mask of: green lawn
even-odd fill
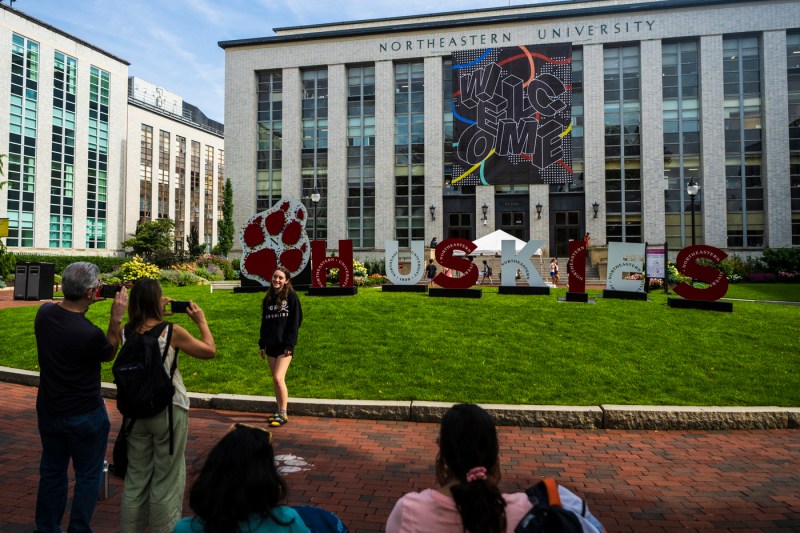
[[[589,291],[596,304],[558,303],[566,290],[553,291],[550,297],[498,295],[496,288],[484,288],[481,300],[432,298],[419,294],[383,293],[378,289],[361,289],[355,297],[309,297],[301,293],[305,320],[287,382],[292,397],[382,400],[468,401],[490,403],[588,405],[602,404],[800,406],[800,306],[735,302],[733,314],[668,308],[664,293],[651,293],[649,302],[600,299],[601,291]],[[178,299],[194,299],[205,311],[218,348],[217,359],[202,362],[183,355],[179,366],[190,391],[273,395],[266,365],[259,357],[257,347],[261,294],[235,294],[230,291],[209,292],[207,287],[165,288],[165,294]],[[1,310],[0,365],[37,370],[36,352],[32,325],[36,307]],[[726,298],[800,301],[800,285],[731,285]],[[102,327],[106,327],[110,302],[94,304],[86,316]],[[177,316],[175,321],[197,332],[187,316]],[[104,366],[104,380],[111,381],[110,363]]]

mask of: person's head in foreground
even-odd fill
[[[287,494],[287,485],[278,472],[271,443],[271,433],[263,428],[241,424],[234,424],[231,429],[210,452],[191,490],[189,503],[197,518],[202,520],[193,519],[191,531],[203,531],[207,533],[237,532],[242,526],[246,529],[248,520],[254,529],[261,523],[271,521],[279,525],[286,526],[299,519],[294,511],[281,505]]]
[[[500,481],[499,456],[499,447],[495,425],[489,414],[476,404],[456,404],[442,418],[439,439],[439,453],[436,460],[436,479],[442,487],[449,488],[462,519],[464,528],[472,533],[506,530],[505,501],[496,484]]]

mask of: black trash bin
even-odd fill
[[[25,300],[27,295],[28,271],[29,263],[18,263],[15,268],[14,289],[14,300]]]
[[[53,298],[54,276],[54,263],[29,263],[28,267],[26,300],[50,300]]]

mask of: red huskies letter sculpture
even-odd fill
[[[339,257],[325,257],[326,251],[326,241],[320,240],[316,240],[311,243],[312,249],[312,264],[313,268],[312,277],[312,288],[326,288],[327,269],[336,268],[339,270],[338,277],[339,287],[353,287],[353,247],[352,240],[339,240]]]
[[[435,250],[436,260],[439,264],[446,268],[450,268],[465,274],[461,278],[449,277],[442,273],[438,273],[433,282],[443,288],[452,289],[466,289],[472,287],[478,279],[479,273],[478,267],[471,261],[465,257],[457,257],[453,256],[453,251],[458,250],[463,252],[467,255],[477,248],[473,242],[460,238],[451,238],[438,243]]]
[[[241,266],[242,273],[245,277],[258,281],[263,285],[268,285],[275,270],[279,264],[289,270],[292,276],[299,274],[309,261],[309,240],[305,228],[307,213],[303,204],[296,199],[282,199],[271,208],[255,215],[246,222],[240,235],[243,251]]]
[[[586,243],[582,240],[570,240],[570,254],[568,266],[568,278],[569,292],[576,293],[585,293],[585,269]]]
[[[704,258],[718,264],[728,256],[725,252],[717,248],[706,245],[697,245],[684,248],[679,253],[676,260],[676,267],[683,275],[708,283],[708,287],[703,289],[694,287],[684,282],[674,288],[675,293],[688,300],[715,301],[723,297],[727,291],[728,285],[728,280],[722,271],[706,266],[697,264],[697,259]]]

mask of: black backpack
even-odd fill
[[[562,507],[557,484],[553,478],[546,478],[541,481],[526,491],[533,506],[515,528],[515,533],[560,533],[585,532],[583,525],[575,513]],[[586,505],[583,501],[583,513],[586,513]]]
[[[172,324],[163,322],[142,334],[132,332],[126,336],[126,341],[114,363],[112,369],[117,390],[117,408],[125,418],[135,419],[152,417],[172,405],[172,399],[175,391],[172,378],[177,365],[177,350],[169,373],[164,369],[172,334]],[[166,327],[167,329],[166,346],[162,354],[158,338]]]

